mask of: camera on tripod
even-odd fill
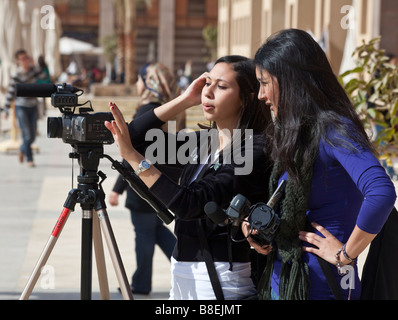
[[[82,105],[78,105],[78,97],[82,95],[83,91],[66,84],[57,85],[49,84],[16,84],[16,97],[51,97],[51,104],[63,113],[63,118],[48,118],[48,138],[62,138],[64,142],[71,145],[74,151],[68,157],[79,160],[80,174],[77,179],[78,187],[70,191],[61,214],[46,246],[20,298],[27,299],[30,295],[51,252],[71,212],[75,210],[75,204],[80,203],[83,213],[82,225],[81,272],[81,300],[90,300],[92,288],[92,242],[96,246],[98,274],[100,279],[106,280],[106,274],[99,274],[105,271],[105,262],[101,248],[101,227],[106,238],[122,294],[125,299],[133,300],[131,291],[117,246],[115,237],[111,228],[108,215],[106,211],[105,195],[102,185],[107,176],[98,170],[101,158],[106,158],[111,161],[113,166],[129,184],[131,188],[155,210],[160,218],[168,225],[174,220],[174,216],[160,200],[150,193],[148,188],[130,168],[124,167],[122,163],[114,160],[104,153],[104,144],[112,144],[114,141],[112,133],[105,127],[105,121],[113,121],[112,113],[102,113],[90,114],[93,110],[90,100]],[[100,289],[108,289],[100,296],[109,297],[109,287],[100,285]],[[80,108],[89,102],[91,108]],[[93,221],[97,221],[100,226],[94,226]],[[75,114],[76,108],[79,108],[79,114]]]
[[[110,131],[104,125],[105,121],[112,121],[113,117],[111,113],[89,113],[94,111],[89,100],[90,108],[82,108],[83,105],[79,105],[78,98],[84,93],[84,91],[66,84],[61,84],[57,85],[51,84],[16,84],[16,95],[20,97],[51,97],[51,103],[54,107],[58,108],[63,115],[62,118],[48,117],[48,130],[47,134],[49,138],[61,138],[64,143],[73,145],[90,144],[109,145],[114,143],[113,137]],[[77,108],[79,108],[79,114],[75,114]]]
[[[48,138],[62,138],[65,143],[72,145],[74,152],[70,154],[70,158],[74,158],[79,159],[79,164],[81,168],[81,174],[78,178],[79,186],[85,190],[88,183],[90,188],[95,189],[99,178],[98,168],[100,159],[107,158],[112,164],[112,168],[118,171],[131,188],[155,210],[158,215],[166,224],[170,224],[174,220],[174,216],[161,201],[154,196],[140,178],[131,170],[104,153],[104,145],[108,145],[114,143],[113,135],[105,126],[105,121],[114,121],[112,113],[98,113],[90,114],[93,110],[90,100],[85,104],[90,103],[90,108],[81,108],[83,105],[78,105],[78,97],[82,95],[84,91],[66,84],[55,85],[53,84],[16,84],[16,95],[19,97],[51,97],[51,102],[54,107],[58,108],[63,114],[63,118],[48,118]],[[79,108],[79,114],[75,114],[76,108]]]
[[[205,207],[205,212],[210,219],[215,223],[221,226],[224,226],[230,223],[237,227],[247,218],[251,228],[250,236],[259,246],[270,245],[273,241],[280,225],[281,219],[274,209],[281,198],[285,189],[286,181],[282,180],[277,189],[269,200],[267,204],[261,202],[254,205],[251,205],[250,201],[244,196],[239,194],[233,198],[228,208],[225,210],[220,209],[216,203],[212,202],[207,203]],[[257,234],[253,234],[254,229],[258,231]]]

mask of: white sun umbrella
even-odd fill
[[[64,55],[78,54],[91,53],[94,49],[95,47],[91,44],[86,42],[71,38],[67,37],[62,37],[60,40],[60,53]]]
[[[41,25],[42,15],[41,17],[40,9],[36,7],[36,8],[33,9],[31,23],[31,45],[32,49],[31,51],[32,57],[35,62],[37,62],[40,56],[44,56],[45,52],[45,32]]]
[[[22,39],[24,46],[24,48],[30,55],[32,51],[31,40],[31,14],[28,7],[26,0],[17,0],[18,4],[20,16],[21,26],[21,33]]]
[[[1,73],[0,86],[2,90],[7,90],[9,83],[11,74],[15,69],[14,55],[17,49],[23,48],[23,42],[21,32],[21,25],[18,2],[14,0],[0,0],[0,45]]]
[[[53,78],[57,78],[61,75],[62,71],[61,60],[60,39],[62,34],[62,29],[61,20],[55,12],[53,14],[52,21],[49,28],[45,30],[45,42],[44,49],[46,62],[49,68],[50,74]]]
[[[1,60],[0,87],[3,92],[7,91],[10,81],[11,74],[16,70],[14,56],[16,50],[23,48],[23,44],[20,15],[18,4],[18,2],[14,0],[0,0],[0,58]],[[11,133],[11,140],[2,142],[0,145],[0,151],[10,152],[18,149],[20,145],[17,140],[17,127],[15,117],[13,117]],[[2,93],[1,102],[3,105],[5,101],[5,96]]]
[[[61,21],[55,11],[50,12],[46,12],[47,14],[46,20],[43,20],[43,16],[41,10],[38,8],[34,8],[32,13],[31,36],[32,56],[35,62],[37,62],[39,57],[43,56],[48,67],[50,74],[53,78],[57,78],[62,73],[61,60],[59,46],[60,46],[59,42],[62,32]]]
[[[345,28],[347,28],[347,33],[343,56],[340,68],[340,75],[346,72],[355,68],[356,66],[355,59],[353,56],[354,51],[356,50],[357,44],[357,17],[356,19],[357,11],[356,12],[358,4],[357,0],[353,0],[351,8],[349,12],[349,22]],[[353,74],[345,77],[343,82],[347,83],[356,76]]]

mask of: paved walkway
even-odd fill
[[[0,300],[13,300],[19,298],[44,247],[60,214],[65,201],[72,186],[72,177],[74,181],[74,187],[78,186],[76,179],[80,168],[75,160],[73,177],[72,175],[72,162],[68,157],[72,149],[70,145],[64,144],[61,139],[50,139],[46,138],[47,126],[46,120],[41,120],[39,124],[40,135],[35,142],[40,151],[35,156],[36,167],[32,169],[18,163],[17,152],[0,154]],[[81,221],[82,215],[79,203],[74,213],[72,213],[62,233],[32,294],[31,299],[50,300],[65,299],[80,299]],[[121,198],[119,207],[108,207],[108,212],[129,281],[135,269],[134,232],[129,213],[124,207],[124,198]],[[170,286],[170,263],[160,250],[156,247],[154,259],[153,280],[153,292],[148,296],[135,295],[134,299],[167,299]],[[123,299],[118,290],[119,286],[105,242],[104,248],[111,299]],[[105,192],[108,196],[119,173],[111,169],[111,163],[103,158],[99,169],[109,177],[103,184]],[[95,259],[93,256],[93,299],[99,299],[99,286],[96,271]],[[116,159],[120,159],[116,146],[105,146],[105,153]],[[48,116],[59,116],[58,110],[50,110]]]

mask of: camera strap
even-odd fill
[[[225,300],[221,285],[214,263],[213,259],[207,239],[205,231],[205,227],[202,219],[197,219],[197,228],[201,247],[206,266],[209,276],[213,290],[217,300]],[[209,167],[211,163],[208,163],[196,169],[200,172],[197,172],[196,177],[193,178],[192,181],[198,180],[202,178]],[[208,156],[208,162],[210,162],[211,155]]]
[[[200,218],[197,222],[197,226],[200,242],[202,248],[202,252],[204,257],[206,266],[208,271],[212,287],[215,294],[217,300],[225,300],[224,296],[214,263],[206,237],[203,222]]]
[[[338,284],[336,280],[328,262],[316,255],[316,257],[319,263],[324,274],[328,284],[335,298],[335,300],[343,300],[343,297]]]

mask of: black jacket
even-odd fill
[[[191,183],[192,178],[198,170],[198,164],[190,164],[182,165],[177,162],[176,166],[183,167],[179,185],[164,173],[149,190],[176,215],[175,228],[175,233],[177,237],[177,243],[173,255],[177,261],[204,261],[198,235],[198,218],[204,222],[206,235],[214,261],[229,261],[240,262],[250,262],[250,248],[247,241],[236,243],[230,241],[228,227],[221,227],[213,223],[205,214],[204,207],[209,202],[215,202],[222,208],[226,209],[235,195],[241,194],[248,198],[251,203],[262,202],[267,202],[268,192],[268,184],[271,166],[265,151],[265,142],[262,135],[253,135],[253,172],[248,175],[235,175],[235,169],[240,166],[234,163],[217,166],[206,166],[196,180]],[[148,130],[154,128],[160,128],[164,123],[156,117],[153,111],[149,111],[132,122],[129,126],[133,144],[144,155],[145,148],[154,143],[145,141],[145,136]],[[176,135],[165,134],[166,143],[174,140],[178,150],[186,141],[176,141]],[[244,141],[242,142],[242,154],[246,153]],[[191,134],[199,136],[199,131]],[[170,156],[176,156],[167,154],[166,159]],[[232,258],[229,253],[232,249]],[[223,163],[221,155],[220,163]],[[165,150],[168,150],[167,144]]]

